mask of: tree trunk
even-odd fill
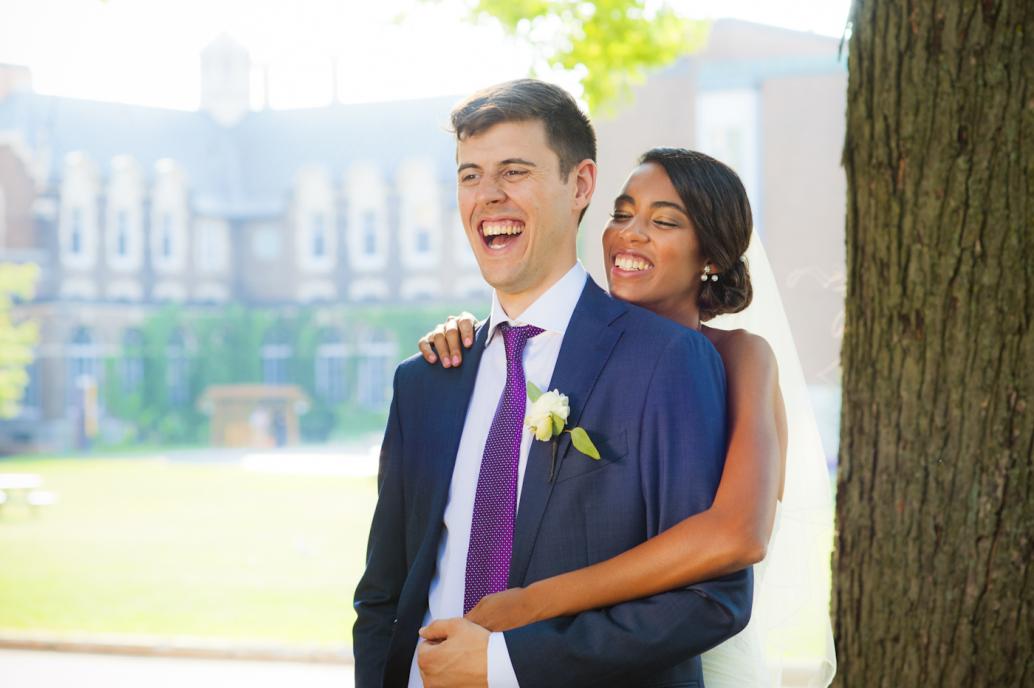
[[[844,160],[848,183],[846,320],[842,357],[844,390],[837,515],[834,610],[841,686],[1034,686],[1034,550],[1034,249],[1034,3],[1029,0],[856,0],[849,46],[848,118]]]

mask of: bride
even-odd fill
[[[644,153],[617,198],[603,240],[609,287],[614,297],[642,306],[706,335],[721,356],[727,373],[730,432],[725,468],[712,506],[636,547],[604,562],[484,597],[466,617],[491,631],[502,631],[546,619],[613,605],[755,566],[755,608],[747,629],[701,656],[707,688],[782,685],[784,668],[798,651],[792,638],[810,634],[825,645],[823,661],[807,683],[826,687],[832,680],[835,664],[826,599],[831,512],[822,451],[806,397],[804,383],[775,284],[760,244],[752,239],[752,217],[744,186],[731,168],[697,151],[660,147]],[[462,364],[462,346],[472,346],[474,318],[467,313],[438,327],[418,343],[426,361],[450,367]],[[752,277],[764,287],[754,295]]]

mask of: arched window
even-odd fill
[[[170,336],[166,346],[166,380],[169,402],[175,406],[185,406],[190,399],[189,384],[188,353],[183,333],[176,329]]]
[[[26,373],[28,377],[27,385],[24,389],[20,407],[20,417],[34,419],[38,418],[41,411],[41,396],[40,373],[41,369],[38,350],[33,352],[33,359],[26,367]]]
[[[143,336],[139,329],[130,328],[124,332],[122,340],[121,365],[121,384],[123,392],[130,395],[139,393],[144,377],[144,345]]]
[[[339,332],[333,329],[327,329],[320,333],[315,354],[315,388],[318,395],[329,403],[339,403],[347,400],[347,390],[346,367],[347,349]]]
[[[66,350],[67,372],[66,386],[67,394],[67,402],[70,407],[79,408],[83,407],[86,391],[98,385],[99,359],[99,350],[89,329],[85,327],[78,327],[73,333]]]
[[[390,390],[391,371],[397,354],[397,344],[389,333],[382,330],[372,330],[360,341],[357,377],[357,396],[360,404],[370,409],[382,409],[387,406]]]
[[[290,377],[290,360],[293,350],[288,340],[286,332],[282,328],[276,327],[266,333],[260,352],[262,363],[263,380],[266,384],[275,385],[288,384]]]

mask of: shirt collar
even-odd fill
[[[581,263],[577,261],[574,266],[516,318],[509,318],[499,302],[498,295],[493,292],[491,313],[486,341],[486,346],[491,342],[497,330],[498,325],[505,322],[518,326],[525,325],[534,325],[547,332],[564,335],[586,282],[587,274]]]

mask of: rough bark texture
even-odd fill
[[[846,327],[843,343],[844,399],[838,495],[834,609],[841,686],[1034,686],[1034,563],[1034,331],[1034,70],[1034,3],[1029,0],[856,0],[849,46],[848,117],[844,159],[848,182]]]

